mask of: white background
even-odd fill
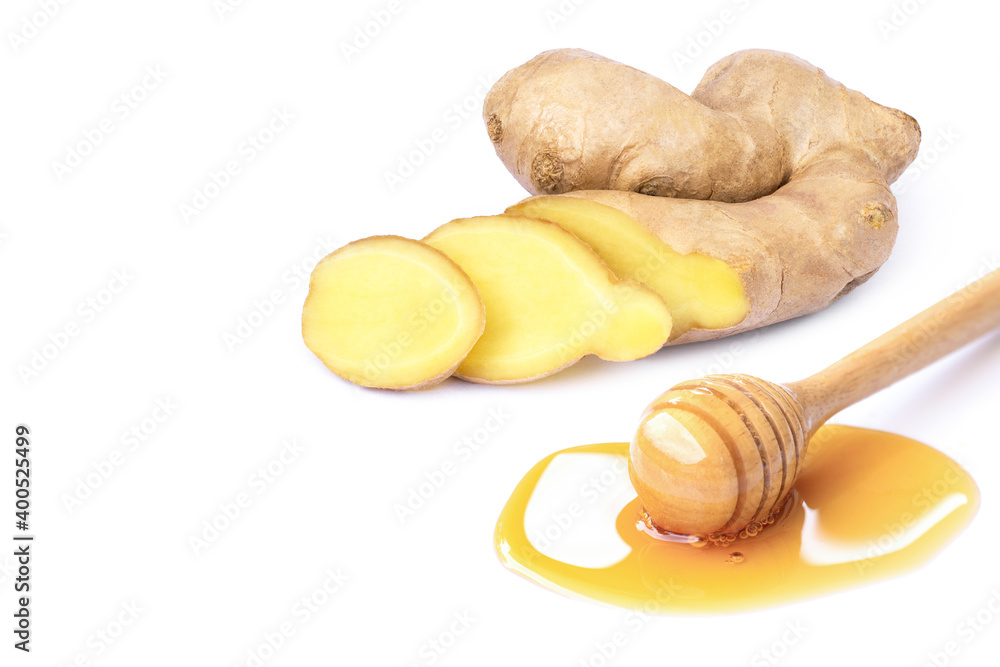
[[[629,438],[645,403],[674,383],[722,367],[781,381],[808,376],[1000,262],[996,198],[997,5],[990,2],[628,2],[611,0],[481,3],[440,0],[403,1],[387,26],[349,59],[343,49],[388,2],[246,1],[221,15],[212,0],[147,3],[105,0],[61,3],[51,20],[35,18],[43,1],[7,0],[0,16],[0,235],[0,400],[4,447],[0,484],[12,490],[13,426],[26,422],[34,431],[33,653],[12,650],[12,547],[1,550],[3,664],[245,665],[266,636],[290,621],[295,631],[266,665],[600,665],[595,646],[623,629],[628,641],[607,664],[763,664],[759,651],[781,641],[788,622],[809,628],[781,664],[923,664],[952,640],[961,648],[949,664],[986,665],[1000,652],[1000,615],[967,642],[957,627],[1000,590],[997,562],[1000,468],[996,430],[1000,337],[988,338],[837,417],[836,421],[906,434],[946,451],[970,471],[982,488],[982,509],[971,527],[926,568],[893,580],[777,609],[732,616],[655,618],[636,634],[624,623],[625,611],[548,592],[502,568],[493,552],[494,521],[516,482],[538,460],[557,448]],[[580,46],[653,73],[690,92],[710,63],[739,48],[763,47],[796,53],[847,85],[919,119],[925,136],[919,161],[896,186],[902,224],[893,257],[870,282],[823,313],[735,339],[669,349],[642,361],[620,365],[591,359],[548,379],[519,387],[477,386],[454,380],[419,394],[363,390],[332,376],[302,344],[299,328],[305,289],[291,269],[353,239],[388,232],[418,238],[452,218],[498,212],[526,195],[495,157],[478,113],[485,85],[542,50]],[[401,524],[392,507],[448,459],[460,468],[413,517]],[[253,502],[197,556],[189,540],[242,492]],[[505,424],[470,461],[458,461],[452,446],[484,424],[490,409],[508,414]],[[439,127],[446,140],[393,191],[384,177]],[[242,168],[200,214],[185,220],[181,211],[230,159]],[[350,579],[303,623],[292,607],[338,570]],[[304,449],[261,493],[250,478],[291,439]],[[107,117],[113,130],[61,180],[54,167]],[[158,398],[179,406],[132,452],[121,437],[152,415]],[[23,378],[20,368],[71,323],[80,328],[36,376]],[[244,142],[267,126],[274,109],[287,109],[295,118],[249,161]],[[118,449],[123,459],[90,496],[70,509],[65,501]],[[276,292],[281,302],[234,350],[224,339]],[[464,612],[475,621],[444,655],[428,653],[427,645]],[[165,77],[122,119],[120,96],[143,84],[146,67],[160,68]],[[142,611],[109,647],[96,635],[134,602]],[[13,531],[12,491],[4,490],[0,536],[6,545]],[[118,294],[103,293],[117,269],[131,277]],[[674,58],[698,38],[705,46],[684,66]],[[110,297],[93,316],[85,302]],[[708,30],[724,9],[730,22]],[[469,103],[467,119],[451,108]]]

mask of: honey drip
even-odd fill
[[[526,529],[525,518],[544,473],[559,456],[574,454],[568,461],[613,457],[616,470],[624,469],[629,446],[625,443],[591,445],[562,450],[539,462],[519,483],[497,521],[495,547],[505,566],[550,589],[650,613],[722,613],[774,606],[864,585],[917,569],[960,534],[973,518],[979,506],[979,491],[971,477],[946,455],[916,441],[898,435],[832,424],[822,428],[811,443],[804,469],[789,499],[767,524],[734,540],[702,541],[659,533],[648,521],[633,491],[620,505],[613,527],[619,538],[617,559],[597,567],[574,564],[592,557],[580,539],[567,540],[554,558],[545,538]],[[583,516],[590,508],[577,501],[574,516]],[[573,507],[574,497],[568,492],[566,507]],[[553,469],[560,474],[568,470],[564,464]],[[627,475],[616,483],[629,485]]]

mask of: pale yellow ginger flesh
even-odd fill
[[[652,288],[662,297],[670,309],[673,319],[672,337],[676,337],[692,329],[721,329],[735,325],[749,313],[749,304],[740,276],[724,262],[715,258],[695,253],[684,255],[676,252],[627,214],[612,207],[588,200],[556,197],[535,197],[508,208],[506,212],[549,220],[558,224],[588,244],[608,265],[617,276],[628,278]]]
[[[417,389],[432,386],[452,374],[482,334],[485,324],[483,304],[470,278],[448,256],[421,242],[394,236],[376,236],[354,242],[325,257],[313,271],[302,317],[303,337],[308,348],[333,372],[361,386],[395,389]]]
[[[423,240],[448,255],[473,279],[486,308],[486,327],[484,333],[455,374],[470,381],[499,384],[527,381],[555,372],[591,353],[614,362],[636,359],[656,352],[669,340],[672,317],[665,303],[654,291],[628,279],[619,279],[587,245],[554,223],[524,216],[501,215],[457,220],[443,225]]]

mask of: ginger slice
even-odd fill
[[[621,212],[628,228],[633,220],[667,246],[686,256],[695,254],[720,260],[740,277],[749,312],[735,324],[719,328],[694,328],[671,337],[670,345],[712,339],[740,333],[822,310],[869,279],[888,258],[898,229],[895,199],[871,167],[854,161],[850,155],[806,166],[775,193],[749,202],[732,203],[658,197],[620,191],[578,191],[548,198],[580,200],[609,207]],[[600,248],[611,239],[603,235],[595,244]]]
[[[553,222],[520,216],[503,215],[456,220],[441,226],[423,240],[446,254],[469,274],[481,295],[486,311],[486,329],[455,375],[474,382],[498,384],[527,381],[551,374],[592,353],[605,360],[624,361],[643,357],[658,351],[670,337],[671,313],[661,298],[653,291],[631,280],[619,279],[588,246]]]
[[[673,317],[673,338],[693,329],[722,329],[739,323],[748,313],[749,305],[740,276],[726,263],[710,256],[694,253],[683,255],[675,251],[629,215],[617,209],[590,200],[559,197],[536,197],[524,201],[507,209],[507,213],[524,215],[549,220],[558,224],[588,244],[619,277],[628,278],[652,288],[665,300]]]
[[[420,389],[439,383],[456,369],[482,334],[485,324],[484,308],[474,284],[458,265],[441,252],[418,241],[395,236],[375,236],[350,243],[327,256],[314,268],[302,316],[303,339],[308,348],[334,373],[361,386],[394,389]]]

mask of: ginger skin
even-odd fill
[[[559,194],[577,190],[622,190],[657,196],[733,202],[749,201],[775,192],[806,160],[814,162],[849,145],[859,158],[876,162],[886,182],[892,183],[915,156],[920,134],[915,120],[900,111],[882,106],[830,78],[820,69],[790,54],[765,50],[741,50],[713,64],[690,96],[649,74],[581,49],[549,50],[507,73],[495,84],[485,99],[483,116],[498,156],[518,181],[533,195]]]

